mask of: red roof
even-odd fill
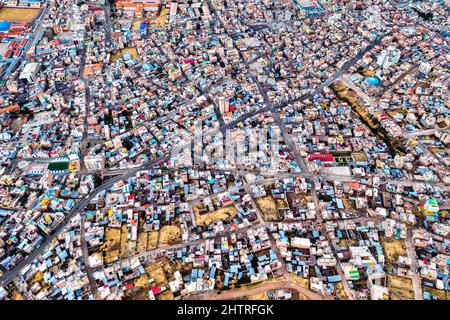
[[[324,154],[316,153],[317,154],[312,154],[308,155],[308,160],[310,161],[319,160],[323,162],[334,162],[334,157],[329,153]]]
[[[4,53],[3,58],[7,59],[8,57],[9,59],[10,54],[11,56],[12,50],[13,49],[9,49]]]
[[[14,105],[0,109],[0,113],[4,113],[10,111],[14,111],[18,109],[19,109],[19,105],[17,104],[15,105]]]
[[[27,43],[28,39],[24,38],[23,38],[20,43],[19,46],[20,47],[22,47]]]
[[[151,289],[153,293],[153,294],[157,294],[161,292],[162,291],[161,288],[156,287],[152,287]]]
[[[131,283],[130,283],[126,285],[126,289],[130,289],[133,288],[133,284]]]

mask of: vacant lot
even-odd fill
[[[169,13],[170,10],[167,8],[163,8],[165,9],[162,9],[159,16],[154,20],[152,20],[152,24],[151,27],[154,28],[166,28],[167,26],[167,17]]]
[[[414,294],[412,284],[412,280],[408,278],[392,275],[388,275],[387,278],[388,288],[391,300],[414,300]]]
[[[149,232],[147,244],[147,250],[150,250],[155,249],[158,247],[159,237],[159,231],[152,231],[150,232]]]
[[[146,251],[147,250],[148,236],[149,233],[147,232],[140,232],[138,233],[137,246],[137,251],[138,253],[142,253]]]
[[[344,205],[344,209],[347,211],[351,212],[355,212],[357,211],[356,207],[356,203],[348,198],[349,197],[342,197],[341,199]]]
[[[160,229],[160,233],[159,242],[161,245],[172,244],[181,242],[181,231],[179,227],[177,226],[164,226]]]
[[[269,221],[276,221],[281,219],[281,217],[279,213],[279,208],[276,201],[269,195],[270,196],[266,196],[255,199],[255,201],[262,214],[263,214],[264,220]]]
[[[173,300],[174,297],[168,286],[168,281],[172,278],[173,274],[172,262],[165,260],[151,263],[144,265],[145,273],[139,277],[133,280],[134,287],[130,290],[125,291],[125,298],[132,300],[149,300],[148,292],[154,287],[160,287],[165,286],[166,290],[156,295],[156,300]]]
[[[143,274],[143,275],[139,277],[134,280],[134,286],[137,287],[147,287],[149,282],[149,278],[147,274]]]
[[[12,295],[12,300],[24,300],[23,297],[20,292],[16,291],[14,291],[14,293]]]
[[[303,287],[309,289],[309,279],[306,279],[299,276],[294,273],[290,273],[291,279],[298,284]]]
[[[193,207],[193,211],[195,215],[195,219],[197,223],[198,226],[204,226],[209,225],[219,220],[226,221],[233,219],[236,215],[238,211],[235,206],[229,206],[227,207],[221,208],[212,212],[208,213],[202,214],[199,213],[197,208]]]
[[[361,152],[356,152],[352,153],[352,155],[355,161],[360,162],[367,161],[367,155],[366,157],[365,153]]]
[[[121,232],[120,247],[120,255],[122,258],[126,256],[127,254],[127,246],[128,238],[127,240],[128,231],[127,227],[124,223],[121,228]]]
[[[450,291],[441,290],[425,286],[424,287],[424,291],[430,293],[431,296],[434,297],[438,298],[440,300],[450,300]]]
[[[268,292],[263,292],[265,293],[261,293],[253,295],[248,296],[248,299],[251,300],[267,300],[269,299],[267,293]]]
[[[132,255],[136,254],[136,241],[132,241],[130,239],[127,243],[127,255]]]
[[[141,59],[137,50],[135,47],[126,47],[128,48],[121,49],[114,51],[111,57],[111,59],[113,62],[117,61],[122,58],[127,54],[129,54],[132,58],[136,60],[141,61]]]
[[[343,287],[343,285],[341,281],[335,284],[335,295],[341,298],[342,299],[348,299],[348,298]]]
[[[159,300],[174,300],[174,297],[172,292],[168,289],[166,289],[166,290],[156,295],[156,299]]]
[[[381,243],[386,260],[390,262],[395,262],[397,261],[399,256],[407,256],[405,242],[402,240],[391,238],[382,238],[382,239]]]
[[[119,254],[120,244],[120,233],[121,235],[120,229],[114,228],[107,228],[105,234],[105,242],[101,248],[101,252],[105,252],[105,261],[106,263],[110,263],[118,259]]]
[[[34,9],[12,8],[3,8],[1,9],[0,10],[0,21],[20,22],[23,23],[30,22],[36,17],[40,10],[41,9]]]

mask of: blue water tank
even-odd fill
[[[370,77],[367,77],[365,81],[366,81],[366,83],[370,85],[375,86],[379,85],[380,81],[380,79],[376,77],[372,76],[368,76]]]

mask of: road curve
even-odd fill
[[[247,290],[237,289],[233,289],[228,291],[224,291],[220,294],[212,293],[196,296],[196,299],[201,300],[229,300],[251,295],[260,294],[268,291],[284,289],[289,289],[294,290],[303,295],[309,300],[333,300],[334,298],[329,296],[325,297],[317,293],[311,291],[305,288],[294,282],[286,281],[271,281],[273,282],[268,282],[260,286],[254,287]]]

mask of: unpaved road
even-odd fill
[[[260,294],[268,291],[284,289],[289,289],[294,290],[303,295],[310,300],[332,300],[335,298],[328,296],[324,297],[317,293],[310,291],[296,283],[288,281],[272,281],[274,282],[269,282],[257,287],[252,288],[247,290],[238,289],[234,289],[227,291],[222,292],[221,294],[213,293],[206,294],[202,295],[198,295],[195,299],[202,300],[229,300],[251,295]]]

